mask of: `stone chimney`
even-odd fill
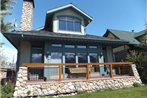
[[[34,0],[23,0],[23,5],[22,12],[21,25],[21,31],[31,31],[32,29],[33,16],[34,6]]]

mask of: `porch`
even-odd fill
[[[109,79],[124,77],[134,76],[131,66],[132,62],[109,62],[107,63],[77,63],[55,64],[36,63],[32,63],[24,64],[21,66],[29,68],[28,69],[27,75],[28,74],[27,80],[30,81],[78,81],[89,80],[102,79],[106,79],[111,78]],[[104,71],[102,75],[99,69],[103,67]],[[33,71],[31,70],[35,70],[35,72]],[[38,69],[38,73],[37,71]]]

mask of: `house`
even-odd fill
[[[147,29],[143,30],[144,31],[137,32],[131,31],[133,32],[118,30],[108,29],[104,35],[102,36],[105,37],[113,39],[118,39],[126,41],[130,42],[129,43],[129,44],[118,47],[114,49],[113,50],[113,51],[115,55],[115,60],[118,61],[125,61],[126,59],[126,55],[128,54],[129,50],[135,50],[141,52],[146,55],[147,53]],[[121,56],[122,55],[124,56]]]
[[[11,68],[0,68],[0,73],[1,71],[0,78],[0,83],[2,84],[9,83],[7,82],[15,83],[16,77],[16,70]]]
[[[21,31],[7,32],[3,33],[6,38],[15,46],[18,51],[18,56],[17,63],[18,67],[17,80],[14,95],[14,97],[23,96],[21,97],[28,96],[48,95],[61,94],[74,93],[78,91],[86,91],[99,89],[103,88],[104,89],[112,87],[120,88],[125,87],[130,87],[136,82],[142,84],[135,66],[132,62],[114,62],[113,53],[113,48],[129,44],[128,42],[120,39],[112,39],[98,36],[89,34],[85,30],[93,19],[92,17],[83,11],[73,4],[69,4],[47,11],[46,16],[45,22],[43,27],[32,31],[32,25],[34,4],[34,0],[23,0],[23,5],[21,27]],[[107,79],[102,79],[98,80],[98,77],[102,77]],[[113,76],[116,76],[115,80]],[[91,81],[90,78],[94,78]],[[54,80],[59,80],[57,82]]]
[[[47,11],[45,23],[43,28],[39,30],[33,30],[31,29],[33,14],[33,9],[34,5],[33,4],[30,8],[30,5],[24,5],[23,8],[22,22],[21,26],[21,31],[12,32],[8,32],[4,33],[4,36],[15,46],[18,51],[18,63],[17,61],[18,66],[20,66],[24,63],[80,63],[101,62],[113,62],[113,55],[112,50],[113,48],[127,44],[127,41],[120,40],[116,39],[110,39],[98,36],[87,34],[86,34],[85,30],[89,23],[93,20],[92,17],[74,5],[73,4],[69,4],[64,6],[60,7]],[[59,69],[58,68],[50,67],[51,68],[30,69],[30,74],[41,73],[38,78],[40,79],[44,77],[44,75],[49,79],[54,74],[58,74],[51,71],[55,71]],[[104,68],[102,65],[99,70],[101,75],[104,74]],[[50,73],[48,73],[48,70],[50,70]],[[24,2],[28,2],[26,1],[24,0]]]

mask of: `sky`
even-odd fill
[[[147,22],[147,0],[34,0],[35,2],[34,14],[33,19],[33,29],[35,29],[44,26],[46,13],[48,9],[49,10],[58,7],[63,6],[67,4],[72,3],[85,12],[92,17],[93,17],[93,21],[87,26],[86,31],[88,34],[92,34],[96,35],[101,36],[104,34],[107,29],[113,29],[129,31],[135,30],[133,31],[137,32],[141,31],[145,29],[145,22]],[[16,1],[16,3],[13,10],[11,10],[13,14],[10,16],[6,17],[6,21],[9,21],[13,23],[16,18],[17,29],[19,30],[20,26],[22,10],[22,6],[23,0],[14,0]],[[15,62],[16,60],[16,55],[17,51],[16,50],[6,39],[1,33],[0,36],[0,42],[4,42],[5,44],[3,47],[7,54],[9,54],[8,57],[10,62],[13,61],[13,57],[15,57]]]

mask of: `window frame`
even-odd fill
[[[63,31],[71,31],[71,32],[81,32],[81,23],[82,23],[82,20],[79,18],[74,16],[70,16],[70,15],[59,15],[59,16],[57,16],[57,19],[58,19],[58,29]],[[60,25],[61,22],[65,22],[65,27],[62,27]],[[68,23],[71,23],[72,24],[72,27],[68,27],[69,26]],[[77,27],[77,23],[79,23],[80,24],[79,27]],[[65,28],[64,30],[63,28]],[[70,19],[70,18],[72,18]],[[77,27],[77,28],[76,27]],[[62,28],[62,29],[61,28]],[[71,29],[71,30],[70,29]],[[78,30],[79,29],[79,30]]]

